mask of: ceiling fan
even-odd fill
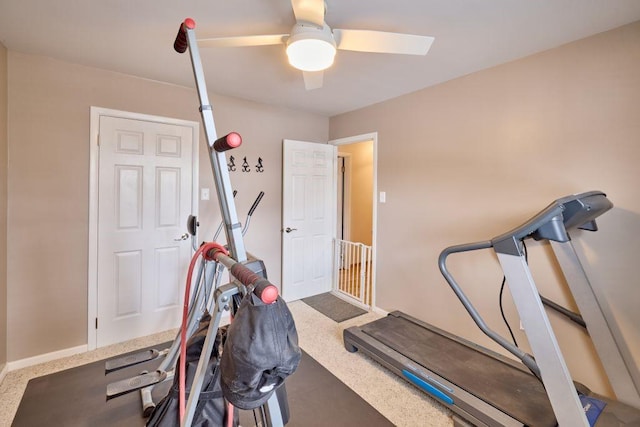
[[[233,47],[256,46],[284,44],[290,64],[294,67],[302,71],[306,89],[310,90],[322,87],[323,81],[323,71],[333,64],[336,49],[365,52],[419,55],[426,55],[434,39],[433,37],[367,30],[339,29],[331,29],[325,22],[326,5],[324,0],[291,0],[296,22],[289,34],[257,35],[217,38],[199,39],[198,44],[202,47]]]

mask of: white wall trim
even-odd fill
[[[378,163],[377,154],[378,132],[374,132],[370,133],[358,135],[328,141],[330,144],[338,146],[372,140],[373,142],[373,192],[372,196],[373,200],[372,209],[373,207],[372,220],[372,305],[373,308],[376,304],[376,283],[377,245],[377,209],[378,203],[377,196],[378,192],[377,177],[377,167]]]
[[[389,312],[380,308],[376,306],[377,307],[373,307],[372,311],[377,314],[379,314],[383,316],[387,316],[389,313]]]
[[[192,215],[198,215],[199,185],[199,122],[136,113],[91,106],[90,133],[89,198],[89,231],[88,254],[88,304],[87,327],[87,343],[85,351],[97,349],[97,332],[95,326],[95,320],[97,316],[97,289],[98,231],[98,189],[99,155],[98,144],[99,140],[100,116],[106,116],[163,123],[174,125],[187,126],[193,128],[193,140],[192,177],[193,181],[192,210]]]
[[[364,310],[369,311],[371,308],[365,304],[359,301],[355,298],[347,294],[345,294],[340,291],[336,290],[331,290],[331,294],[340,299],[348,303]]]
[[[87,344],[79,346],[43,354],[7,363],[5,370],[9,372],[43,363],[52,361],[78,354],[87,352]]]
[[[8,372],[8,364],[4,364],[3,368],[0,371],[0,383],[1,385]]]
[[[351,232],[351,171],[352,155],[349,153],[344,153],[338,152],[338,157],[343,157],[345,162],[344,165],[345,169],[345,173],[343,177],[344,181],[344,192],[343,197],[346,203],[343,204],[344,217],[348,219],[345,224],[343,219],[343,235],[342,240],[350,240]],[[340,195],[339,190],[336,194]]]

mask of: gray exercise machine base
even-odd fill
[[[454,426],[524,426],[531,425],[543,427],[558,425],[542,384],[518,362],[396,310],[383,318],[360,327],[355,326],[344,330],[345,348],[351,352],[360,351],[429,395],[454,412]],[[577,388],[582,394],[600,399],[606,402],[611,412],[602,413],[598,421],[597,426],[621,425],[618,420],[631,423],[638,420],[638,411],[632,408],[591,392],[587,387],[575,382]],[[394,332],[388,336],[396,344],[393,348],[380,339],[390,328]],[[435,367],[429,361],[434,359],[447,360],[451,364]],[[425,382],[421,385],[408,378],[404,371],[408,371]],[[454,363],[454,359],[462,352],[468,355],[459,363]],[[440,346],[459,348],[455,353],[443,351]],[[432,341],[425,345],[423,337],[431,335]],[[495,377],[498,372],[506,377]],[[451,377],[456,377],[458,381],[452,382]],[[523,380],[517,385],[516,380]]]
[[[556,425],[554,414],[540,382],[515,361],[401,312],[396,311],[383,318],[359,327],[355,326],[347,329],[343,333],[345,348],[349,351],[361,351],[425,392],[475,426],[516,426],[533,425],[543,427]],[[406,371],[420,379],[423,383],[414,382],[407,376]]]

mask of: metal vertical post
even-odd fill
[[[218,152],[212,147],[217,138],[213,116],[212,107],[209,102],[202,66],[194,30],[187,28],[186,34],[193,71],[200,103],[200,110],[209,152],[220,208],[223,219],[225,232],[229,251],[238,262],[245,262],[247,258],[242,236],[242,227],[238,220],[237,214],[233,200],[233,195],[224,152]]]
[[[519,256],[497,252],[497,255],[503,270],[523,326],[536,361],[540,369],[541,376],[552,407],[560,426],[589,426],[570,374],[563,357],[556,338],[543,306],[536,286],[524,256]]]

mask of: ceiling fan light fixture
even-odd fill
[[[333,64],[336,51],[336,44],[330,29],[326,25],[321,29],[314,27],[309,27],[297,24],[294,28],[288,41],[286,50],[289,62],[292,66],[300,70],[309,72],[320,71],[327,69]]]

